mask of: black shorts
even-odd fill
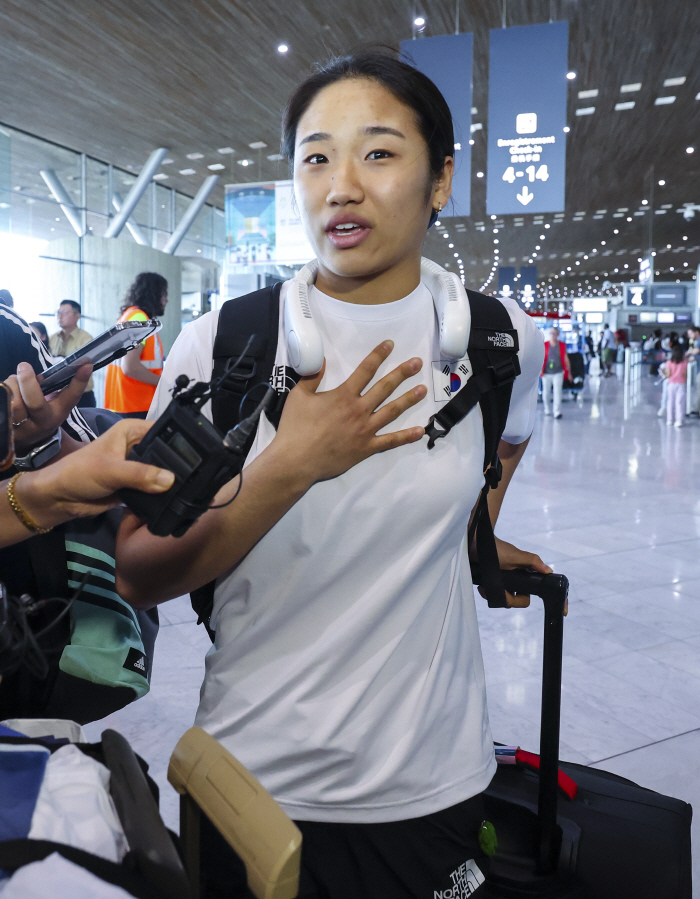
[[[303,836],[299,899],[464,899],[476,893],[479,898],[486,891],[477,889],[488,872],[488,860],[479,847],[478,830],[485,817],[483,798],[479,795],[455,806],[423,817],[394,822],[371,824],[345,824],[297,821]],[[209,823],[202,821],[202,899],[249,899],[252,895],[245,886],[243,866]]]

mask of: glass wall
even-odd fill
[[[50,191],[40,172],[52,169],[74,206],[74,216],[87,235],[103,236],[116,209],[136,181],[138,172],[124,170],[50,142],[0,124],[0,288],[9,288],[15,297],[20,313],[35,317],[49,315],[49,310],[42,309],[40,268],[45,272],[58,263],[76,265],[75,282],[80,283],[78,252],[66,252],[59,258],[48,242],[76,237],[76,231]],[[134,242],[134,227],[140,232],[139,238],[155,248],[163,249],[175,226],[189,205],[191,198],[153,180],[118,239]],[[214,260],[222,266],[225,250],[223,210],[207,204],[203,208],[176,252],[177,256],[191,256]],[[32,266],[29,259],[39,263]]]

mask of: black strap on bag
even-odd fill
[[[428,448],[432,449],[438,439],[444,438],[478,403],[481,407],[485,439],[484,472],[485,483],[480,493],[468,532],[468,543],[470,561],[478,562],[481,576],[478,581],[490,607],[505,607],[507,603],[487,500],[489,490],[497,487],[502,475],[502,467],[498,454],[498,446],[506,424],[513,383],[520,372],[518,335],[504,306],[498,299],[467,290],[471,311],[471,324],[468,353],[473,373],[464,387],[436,414],[432,416],[426,429],[429,439]]]
[[[274,285],[228,301],[221,308],[213,352],[213,379],[225,375],[232,361],[237,359],[242,352],[247,351],[235,373],[230,374],[212,400],[212,421],[224,434],[237,424],[241,417],[239,413],[248,393],[261,383],[268,384],[272,377],[277,347],[281,282]],[[191,605],[198,617],[198,624],[203,623],[213,643],[215,636],[210,624],[214,598],[215,580],[191,592]],[[286,397],[286,392],[280,392],[276,401],[265,413],[276,429],[278,425]],[[256,428],[251,434],[244,449],[244,455],[248,454],[255,438]],[[258,402],[262,396],[257,396],[253,401]],[[252,337],[252,343],[246,348]]]

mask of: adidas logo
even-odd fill
[[[514,348],[514,340],[512,336],[506,333],[496,332],[487,336],[488,341],[497,347],[504,348]]]
[[[144,657],[140,657],[134,664],[134,668],[145,672],[146,668],[145,664]]]

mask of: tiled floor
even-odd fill
[[[570,614],[565,625],[561,758],[599,766],[700,806],[700,514],[700,424],[695,420],[677,432],[655,416],[660,390],[645,376],[625,420],[622,388],[617,378],[592,380],[581,399],[565,403],[561,421],[539,416],[533,439],[508,493],[498,530],[500,536],[537,553],[571,580]],[[177,801],[165,778],[168,757],[179,736],[192,722],[208,639],[194,624],[186,599],[162,606],[162,629],[158,640],[152,691],[147,698],[87,729],[95,737],[105,725],[119,728],[150,763],[162,787],[162,810],[170,826],[177,827]],[[540,692],[542,612],[537,600],[529,610],[492,611],[477,597],[494,739],[537,750]],[[700,851],[694,875],[700,879]],[[700,823],[693,834],[700,841]]]

